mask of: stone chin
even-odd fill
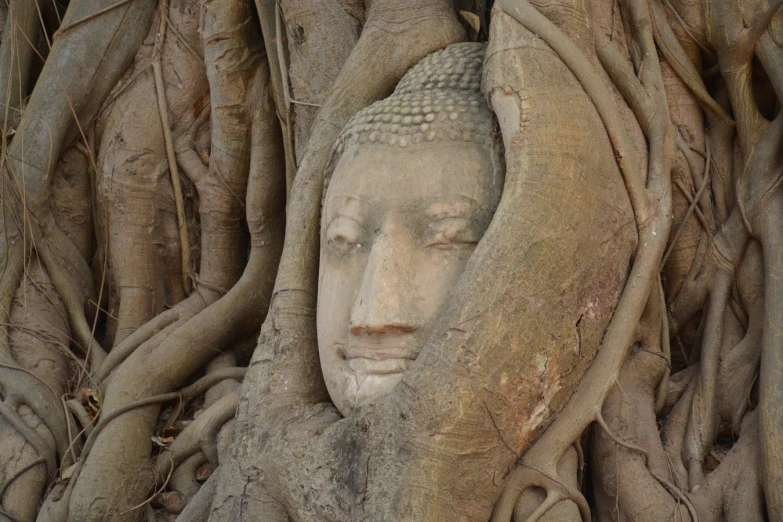
[[[348,415],[356,408],[390,394],[394,388],[402,378],[403,372],[390,373],[386,374],[370,374],[358,373],[350,370],[346,373],[341,395],[343,399],[344,403],[337,406],[343,415]]]

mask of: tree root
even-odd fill
[[[780,231],[780,216],[783,212],[783,195],[778,188],[775,195],[770,197],[765,205],[761,229],[764,265],[764,312],[759,383],[760,390],[759,415],[760,438],[763,485],[770,518],[774,520],[783,517],[783,456],[779,453],[783,443],[783,427],[780,422],[783,417],[783,362],[781,358],[780,348],[783,344],[783,333],[780,328],[780,319],[783,313],[783,236]]]
[[[499,0],[498,5],[508,14],[528,29],[542,38],[558,55],[578,79],[593,103],[604,125],[612,143],[615,153],[635,215],[637,227],[641,228],[648,221],[650,214],[649,201],[644,184],[641,163],[626,131],[607,85],[594,69],[592,63],[574,43],[558,28],[540,13],[526,0]]]
[[[61,497],[54,499],[48,498],[45,504],[47,508],[47,517],[43,522],[65,522],[69,513],[69,506],[80,475],[89,454],[102,430],[114,420],[133,410],[174,400],[186,402],[204,393],[210,388],[219,382],[226,379],[240,380],[246,372],[246,368],[221,368],[203,377],[192,384],[176,392],[166,393],[138,400],[114,410],[102,417],[88,437],[83,447],[79,460],[70,471],[70,480],[61,493]],[[131,511],[144,504],[140,504],[123,513]]]
[[[686,444],[684,454],[685,464],[688,471],[690,488],[700,484],[704,481],[701,468],[704,459],[711,447],[717,432],[718,424],[716,398],[716,387],[719,365],[720,348],[722,343],[724,314],[734,273],[722,269],[718,274],[710,295],[710,300],[701,355],[700,375],[694,397],[686,435]]]
[[[596,446],[615,452],[614,473],[606,458],[595,466],[608,480],[603,494],[616,497],[617,516],[655,520],[673,511],[675,518],[760,518],[762,482],[772,519],[783,518],[783,464],[778,449],[783,443],[783,364],[781,360],[783,301],[783,200],[779,162],[783,112],[770,124],[756,107],[755,53],[779,98],[783,95],[783,56],[767,26],[783,0],[738,6],[735,0],[712,0],[706,12],[681,16],[666,0],[619,0],[624,29],[616,31],[612,3],[612,42],[596,34],[595,51],[607,74],[594,72],[596,62],[583,38],[576,45],[525,0],[497,0],[496,5],[548,44],[581,82],[606,128],[631,201],[638,234],[638,247],[623,293],[597,355],[564,408],[546,411],[543,436],[506,443],[512,421],[498,423],[487,405],[507,463],[528,448],[509,477],[491,520],[552,520],[562,509],[578,510],[585,521],[592,515],[579,486],[561,469],[573,443],[593,421]],[[335,134],[356,111],[386,93],[423,48],[462,37],[425,7],[416,24],[441,31],[430,39],[409,30],[416,44],[391,45],[408,19],[392,15],[404,8],[390,1],[377,22],[372,6],[360,40],[323,106],[296,178],[295,108],[285,52],[282,11],[275,1],[256,0],[272,70],[244,74],[263,62],[255,19],[241,0],[201,0],[205,54],[209,70],[212,111],[212,158],[198,151],[193,136],[176,144],[168,123],[169,112],[160,54],[154,53],[152,68],[167,162],[174,187],[184,286],[193,281],[197,291],[165,312],[122,325],[123,333],[142,325],[106,355],[94,338],[84,301],[95,299],[82,254],[75,258],[45,209],[51,160],[75,131],[65,119],[87,117],[128,59],[105,51],[106,77],[75,83],[86,92],[76,99],[69,78],[59,79],[70,111],[55,99],[54,119],[36,127],[26,115],[19,127],[48,153],[8,155],[8,201],[10,233],[0,236],[0,413],[40,455],[0,488],[0,500],[13,480],[43,463],[50,477],[67,459],[72,420],[53,391],[16,363],[7,338],[9,303],[31,251],[41,257],[66,308],[72,333],[105,396],[103,415],[96,423],[78,401],[66,401],[87,435],[81,458],[54,489],[64,494],[58,506],[48,500],[42,519],[73,519],[157,517],[150,504],[133,497],[151,483],[149,441],[162,402],[201,392],[217,378],[227,379],[207,392],[203,412],[153,464],[176,491],[164,494],[163,507],[189,521],[207,519],[217,486],[216,474],[199,490],[193,473],[199,462],[219,463],[216,434],[229,423],[240,401],[229,382],[237,358],[209,359],[256,332],[272,291],[282,225],[275,198],[294,185],[287,224],[289,230],[272,307],[252,366],[260,399],[245,395],[241,429],[268,444],[288,412],[328,398],[318,370],[313,327],[321,183]],[[378,490],[395,480],[375,456],[378,433],[395,444],[421,434],[414,421],[397,431],[388,428],[389,412],[435,418],[414,393],[428,390],[414,371],[392,398],[333,428],[327,435],[359,433],[350,423],[368,420],[357,451],[364,491],[355,511],[395,518],[397,506],[377,500]],[[253,463],[232,464],[242,477],[225,481],[215,502],[213,519],[225,518],[231,502],[282,505],[270,509],[283,520],[296,502],[278,498],[288,476],[275,485],[265,477],[247,490],[259,473],[273,475],[276,456],[266,456],[270,470]],[[688,274],[678,271],[679,292],[667,311],[660,275],[684,228],[670,237],[672,165],[675,158],[686,221],[704,227]],[[108,20],[112,47],[139,40],[126,36],[127,20],[117,25],[114,14],[151,12],[152,0],[72,0],[71,21],[56,34],[58,44]],[[701,151],[690,149],[691,137],[671,125],[663,79],[682,81],[714,123],[727,131]],[[199,276],[192,275],[178,168],[196,185],[202,243]],[[762,240],[766,295],[748,300],[739,278],[750,238]],[[719,63],[703,78],[667,20],[661,1],[665,1],[697,44]],[[670,334],[694,346],[681,360],[696,364],[672,376]],[[730,418],[733,430],[743,431],[731,450],[722,438],[713,452],[719,421]],[[25,422],[17,407],[28,405],[50,431],[55,444]],[[52,63],[62,65],[66,49],[50,59],[40,92],[54,97]],[[625,120],[606,75],[627,101],[639,124]],[[630,381],[624,370],[643,358],[655,370]],[[432,504],[448,512],[452,491],[445,493],[433,486]],[[217,62],[238,51],[250,58],[232,71]],[[650,514],[637,512],[627,498],[649,494]],[[166,35],[168,0],[162,0],[158,48]],[[179,392],[172,392],[206,366],[207,376]],[[655,429],[656,414],[667,414],[663,441]],[[752,409],[757,368],[761,402],[758,414]],[[282,135],[269,104],[271,91],[276,95]],[[541,7],[561,24],[556,11],[575,2]],[[247,445],[232,452],[232,460],[250,456]],[[659,51],[675,73],[661,74]],[[7,114],[18,95],[1,95]],[[649,152],[646,167],[639,153],[646,137]],[[629,474],[643,486],[629,495]],[[763,457],[757,467],[751,463],[760,444]],[[42,119],[40,93],[32,104]],[[281,146],[285,151],[287,173],[282,174]],[[408,497],[404,486],[390,496]],[[729,128],[736,125],[738,151]],[[200,54],[178,34],[192,55]],[[749,14],[761,12],[746,28]],[[45,127],[54,135],[41,139]]]
[[[527,489],[533,487],[538,487],[545,490],[545,499],[527,519],[529,521],[537,521],[542,517],[556,504],[564,500],[571,500],[577,505],[583,520],[589,522],[590,518],[590,509],[585,498],[579,490],[571,488],[565,485],[565,481],[561,481],[558,475],[551,476],[533,468],[528,467],[523,464],[515,468],[507,484],[513,484],[513,492],[507,495],[505,491],[510,491],[508,485],[497,504],[492,520],[511,520],[511,515],[519,495]]]
[[[157,346],[170,334],[208,306],[215,302],[219,297],[218,293],[207,290],[203,291],[197,288],[196,292],[170,309],[160,313],[145,324],[137,329],[114,347],[96,373],[95,378],[100,382],[104,381],[112,371],[130,356],[139,347],[146,344]]]
[[[81,426],[83,431],[86,436],[89,436],[94,428],[95,420],[91,419],[90,415],[79,401],[72,399],[65,402],[68,409],[76,418]]]
[[[686,495],[681,489],[664,478],[658,476],[653,470],[648,467],[649,474],[654,478],[672,494],[676,496],[678,500],[685,504],[694,522],[698,522],[699,518],[697,511]],[[595,411],[597,423],[614,443],[629,450],[640,453],[644,458],[645,466],[649,457],[647,451],[640,447],[621,440],[615,435],[605,421],[599,408]]]
[[[186,402],[202,394],[212,386],[224,379],[241,379],[246,372],[246,368],[223,368],[203,377],[194,383],[179,391],[162,394],[138,400],[118,408],[103,416],[88,437],[76,466],[72,473],[69,488],[76,483],[82,468],[97,438],[105,427],[113,420],[131,411],[148,406],[176,400]]]
[[[17,408],[23,405],[29,407],[44,423],[51,433],[55,443],[55,453],[62,459],[67,459],[66,455],[69,444],[65,416],[59,399],[47,385],[28,371],[15,365],[11,365],[0,362],[0,394],[3,398],[4,416],[11,422],[6,413],[13,419],[15,412],[7,405],[12,404]],[[34,442],[35,439],[27,439],[35,448],[43,452],[38,455],[47,459],[47,472],[52,478],[58,469],[55,465],[54,455],[47,457],[46,445],[39,442]],[[13,426],[24,429],[28,425],[19,419]],[[25,434],[26,430],[19,433]],[[21,425],[17,426],[20,421]]]
[[[7,422],[13,426],[36,451],[40,458],[44,459],[46,464],[48,479],[49,481],[53,480],[57,473],[56,456],[55,450],[40,437],[21,417],[16,411],[17,406],[13,401],[7,402],[3,400],[0,404],[0,414]]]
[[[35,2],[15,0],[8,2],[8,12],[3,31],[3,41],[0,47],[0,111],[3,115],[2,135],[7,137],[10,130],[16,128],[20,119],[23,105],[23,100],[27,95],[30,70],[34,51],[32,42],[36,42],[41,31],[41,25],[37,16]]]
[[[663,94],[660,78],[642,76],[641,81],[624,69],[612,70],[616,85],[625,93],[651,144],[648,173],[648,189],[641,182],[641,171],[639,165],[624,165],[618,158],[634,208],[639,232],[639,245],[635,260],[618,305],[594,361],[583,377],[572,397],[551,425],[526,453],[508,479],[492,517],[492,522],[504,522],[511,519],[513,506],[519,493],[531,484],[528,470],[535,470],[557,485],[557,464],[566,449],[578,439],[584,429],[592,422],[617,378],[632,343],[636,328],[651,294],[669,234],[671,205],[670,171],[665,163],[666,151],[674,147],[666,102],[659,99]],[[589,61],[563,33],[539,13],[525,0],[499,0],[499,6],[523,25],[546,41],[558,54],[575,75],[593,101],[607,128],[615,109],[603,106],[603,101],[611,103]],[[651,47],[651,34],[641,34],[643,46]],[[617,155],[628,153],[617,146],[623,141],[612,139]],[[657,63],[651,63],[645,69],[661,72]],[[645,59],[655,62],[658,56],[647,53]],[[658,92],[657,97],[646,93],[647,88]],[[657,292],[653,292],[657,309]],[[582,517],[589,520],[589,512]],[[637,170],[629,172],[629,166]],[[644,16],[636,11],[635,16]]]
[[[207,522],[210,515],[212,502],[217,490],[217,483],[218,475],[214,474],[203,484],[196,495],[189,502],[179,516],[177,520],[180,522]]]
[[[99,368],[106,356],[106,352],[94,338],[92,330],[85,314],[85,307],[88,301],[86,297],[73,283],[73,277],[55,257],[47,245],[37,250],[50,276],[51,280],[67,311],[73,334],[86,357],[90,362],[92,368]],[[92,280],[90,275],[87,280]],[[76,255],[81,257],[77,251]]]
[[[152,64],[160,119],[163,131],[166,153],[174,194],[180,242],[183,286],[187,294],[191,286],[190,275],[192,271],[189,239],[184,207],[184,203],[174,148],[174,143],[168,118],[168,106],[161,68],[161,53],[166,34],[169,5],[168,0],[162,0],[160,4],[160,24],[155,44],[155,49]]]
[[[705,164],[705,170],[701,185],[696,194],[689,203],[689,206],[678,227],[674,235],[669,241],[669,246],[666,251],[661,262],[661,269],[663,269],[681,234],[684,229],[688,219],[694,210],[698,211],[698,204],[706,189],[710,184],[711,179],[710,174],[711,150],[707,141],[707,154]],[[704,230],[710,230],[703,222]]]
[[[223,297],[168,334],[158,346],[147,343],[134,351],[112,374],[104,399],[104,407],[109,411],[135,401],[145,394],[155,394],[177,386],[233,342],[258,328],[271,292],[282,236],[280,215],[283,199],[279,196],[284,189],[282,163],[276,159],[280,137],[268,90],[268,72],[261,56],[255,54],[251,22],[243,3],[230,4],[230,9],[217,9],[215,1],[204,3],[203,37],[212,105],[212,150],[208,194],[199,186],[202,239],[201,278],[212,286],[230,289]],[[127,464],[116,474],[128,477],[149,460],[148,438],[154,428],[154,410],[132,412],[116,421],[97,439],[96,448],[88,458],[71,500],[71,516],[95,519],[92,484],[98,480],[106,487],[117,488],[127,480],[120,479],[108,487],[103,462],[114,462],[121,451]],[[242,208],[236,206],[236,195],[243,196],[248,183],[246,217],[250,234],[250,255],[239,281],[234,284],[234,273],[242,270],[245,253],[233,235],[226,236],[224,217],[240,231]],[[129,502],[135,502],[143,492],[146,477],[131,491],[122,492]],[[127,430],[124,426],[134,426],[137,434],[121,443],[120,438]],[[116,502],[101,508],[115,512],[123,509]],[[230,53],[237,45],[241,48],[251,47],[254,52]],[[215,236],[208,241],[207,232]],[[226,191],[226,182],[232,190]]]
[[[690,410],[698,380],[695,375],[690,381],[667,417],[663,432],[664,438],[663,442],[665,454],[670,467],[670,473],[675,484],[682,489],[688,489],[688,472],[683,461],[683,454],[682,447],[687,429]],[[698,365],[694,368],[698,371]]]
[[[166,477],[171,471],[172,467],[178,466],[189,457],[200,451],[206,455],[208,461],[214,465],[218,466],[217,448],[215,442],[218,433],[224,424],[234,417],[238,403],[239,396],[236,392],[225,396],[203,412],[179,434],[173,443],[157,458],[156,471],[156,477]]]
[[[23,467],[15,471],[15,472],[12,476],[8,477],[0,487],[0,503],[8,489],[13,483],[17,479],[23,475],[28,471],[32,469],[41,464],[43,464],[48,467],[47,462],[45,458],[40,456]]]
[[[558,471],[564,480],[559,485],[559,491],[553,491],[539,487],[528,488],[520,494],[519,499],[514,508],[513,522],[528,522],[535,520],[553,521],[582,519],[581,511],[584,507],[584,499],[579,491],[580,485],[577,474],[582,456],[577,443],[572,448],[568,450],[558,464]],[[567,491],[574,496],[574,501],[564,496],[562,491]]]
[[[197,469],[207,461],[206,456],[201,452],[197,452],[187,458],[177,466],[171,474],[171,478],[169,482],[170,488],[178,493],[182,502],[182,507],[179,509],[180,513],[186,504],[198,493],[200,486],[196,478]]]
[[[670,26],[659,0],[650,2],[655,41],[669,64],[683,82],[691,91],[702,107],[713,114],[726,123],[733,125],[733,121],[723,108],[709,95],[700,74],[692,63]]]
[[[0,242],[0,258],[3,266],[0,281],[0,385],[5,404],[3,417],[15,426],[47,462],[47,473],[51,478],[57,472],[55,453],[36,440],[15,417],[17,407],[26,405],[42,420],[54,439],[54,448],[62,463],[68,463],[68,429],[59,395],[28,371],[18,366],[11,355],[7,329],[11,301],[18,289],[24,262],[35,248],[42,259],[47,258],[47,269],[54,285],[62,293],[71,319],[76,325],[72,330],[80,339],[83,348],[88,349],[92,336],[84,315],[84,291],[77,284],[92,282],[91,276],[77,283],[58,285],[59,254],[68,254],[69,241],[58,243],[58,237],[41,233],[37,226],[46,231],[50,210],[47,206],[50,194],[50,175],[69,133],[75,133],[74,119],[89,117],[98,107],[127,64],[126,59],[140,42],[139,32],[152,1],[142,0],[115,10],[102,18],[100,28],[89,23],[95,31],[91,34],[89,52],[83,41],[85,33],[79,28],[58,40],[50,52],[16,131],[16,136],[6,150],[6,132],[3,133],[3,212],[0,218],[0,227],[3,232]],[[78,1],[70,2],[69,11],[72,19],[100,9],[106,2]],[[80,63],[78,70],[61,67],[63,60],[74,60]],[[120,24],[128,14],[138,16],[136,24]],[[73,261],[77,273],[84,265],[80,253]],[[24,2],[29,8],[37,2]]]

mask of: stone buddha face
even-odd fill
[[[475,143],[442,141],[417,145],[403,149],[387,145],[367,145],[355,147],[345,152],[336,166],[323,206],[317,320],[319,348],[322,369],[330,396],[338,409],[345,415],[356,406],[389,393],[418,356],[467,261],[490,222],[500,196],[503,180],[493,160],[491,147]]]
[[[322,210],[320,269],[317,312],[317,332],[322,371],[331,398],[341,413],[348,414],[357,406],[388,394],[411,367],[433,330],[437,320],[469,258],[490,223],[502,191],[503,179],[502,158],[492,138],[492,118],[479,89],[484,47],[481,43],[455,44],[429,56],[406,73],[391,96],[361,111],[342,131]]]

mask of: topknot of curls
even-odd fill
[[[337,155],[352,146],[369,143],[405,147],[425,142],[441,141],[468,142],[492,145],[492,117],[480,90],[480,86],[485,45],[480,43],[461,43],[451,45],[426,57],[406,73],[391,96],[372,104],[355,115],[342,131],[335,146]]]

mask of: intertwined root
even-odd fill
[[[530,487],[544,487],[547,491],[546,499],[533,515],[538,517],[564,498],[572,499],[580,508],[583,518],[589,520],[590,515],[583,497],[562,487],[557,474],[557,464],[566,451],[581,435],[591,422],[600,418],[600,409],[618,378],[646,306],[650,332],[654,332],[646,342],[660,351],[663,293],[657,276],[669,233],[671,204],[670,165],[667,160],[673,150],[673,128],[669,117],[665,97],[646,7],[632,1],[629,8],[635,22],[646,21],[648,25],[637,25],[633,37],[642,49],[653,49],[641,57],[647,69],[641,79],[624,69],[615,70],[615,81],[621,81],[634,96],[630,103],[640,124],[649,133],[648,180],[644,187],[641,168],[616,109],[611,103],[612,96],[584,53],[566,35],[525,0],[507,0],[498,2],[501,8],[531,31],[545,40],[573,72],[591,98],[606,127],[620,163],[636,218],[639,235],[639,248],[622,296],[597,355],[568,404],[538,441],[526,452],[517,470],[512,472],[494,512],[493,521],[510,521],[513,506],[519,493]]]
[[[494,516],[498,520],[509,520],[512,499],[527,488],[545,486],[548,495],[532,517],[538,517],[565,495],[561,486],[547,486],[530,474],[532,468],[557,485],[559,478],[551,455],[559,456],[592,421],[597,421],[609,443],[625,449],[643,462],[642,469],[663,492],[658,508],[669,509],[667,498],[685,507],[681,514],[696,520],[708,502],[704,491],[699,503],[691,501],[688,495],[706,483],[701,469],[717,435],[719,394],[718,384],[721,352],[727,353],[742,337],[732,342],[727,349],[722,346],[731,287],[752,229],[762,230],[761,236],[780,227],[764,227],[764,219],[777,199],[759,200],[759,194],[773,186],[779,191],[773,159],[781,139],[780,117],[770,126],[760,121],[753,102],[743,103],[749,95],[748,77],[729,79],[729,97],[736,112],[740,142],[746,144],[745,175],[741,180],[738,206],[713,238],[711,254],[701,257],[703,277],[686,280],[680,295],[690,296],[700,284],[702,300],[709,295],[701,352],[700,377],[681,398],[686,404],[677,411],[690,413],[688,422],[670,434],[667,450],[678,449],[672,463],[679,463],[673,484],[670,471],[660,462],[665,453],[657,437],[646,440],[643,448],[614,434],[600,412],[602,406],[612,420],[622,413],[604,403],[613,385],[621,380],[621,368],[630,339],[612,338],[613,327],[621,326],[629,333],[641,316],[643,333],[646,325],[641,314],[623,316],[630,304],[647,298],[650,286],[632,300],[624,299],[633,287],[634,274],[652,254],[643,250],[652,240],[646,219],[638,220],[641,245],[624,293],[598,356],[564,411],[522,459],[517,470],[513,471]],[[669,62],[683,59],[667,31],[668,25],[659,7],[631,1],[622,6],[629,21],[637,55],[632,54],[640,78],[606,40],[597,46],[599,58],[620,91],[624,93],[650,142],[648,190],[654,190],[656,172],[668,180],[667,159],[673,157],[665,145],[676,132],[678,145],[685,156],[693,155],[685,139],[665,119],[666,99],[660,97],[663,91],[655,44],[662,47]],[[545,40],[569,66],[595,102],[611,136],[613,120],[599,101],[610,98],[583,64],[589,63],[565,37],[524,1],[499,2],[504,10]],[[724,52],[721,67],[734,67],[751,59],[755,44],[779,6],[778,1],[756,18],[750,28],[734,27],[721,33],[715,46]],[[740,349],[732,353],[743,387],[732,392],[747,397],[758,358],[754,344],[759,341],[759,306],[749,298],[744,304],[756,312],[753,326]],[[670,365],[668,313],[662,304],[657,315],[647,314],[647,322],[657,328],[657,338],[642,339],[641,351],[657,354]],[[630,425],[652,423],[666,401],[668,368],[662,368],[663,381],[654,380],[643,400],[650,400],[644,416],[625,419]],[[724,110],[707,95],[697,75],[674,68],[703,104],[719,118],[728,119]],[[710,177],[712,166],[708,147],[700,191],[692,199],[688,213],[695,211]],[[748,407],[746,401],[732,401],[731,413],[736,429]],[[635,197],[639,187],[627,184],[638,219],[644,197]],[[625,384],[633,396],[645,388],[632,380]],[[588,398],[591,390],[580,387],[587,382],[600,391],[594,401]],[[730,18],[735,15],[727,2],[718,9]],[[766,273],[776,269],[765,249]],[[711,475],[710,486],[716,490],[719,473]],[[702,306],[687,298],[693,314]],[[708,220],[701,219],[706,232],[713,233]],[[659,294],[663,303],[663,290],[659,288],[648,295]],[[606,364],[608,354],[613,352],[613,364]],[[648,277],[656,272],[648,268],[642,272]],[[614,140],[616,151],[623,140]],[[757,261],[754,274],[762,272]],[[564,418],[573,426],[562,426]],[[687,468],[687,477],[678,471]],[[748,140],[758,140],[753,148]]]
[[[38,505],[37,501],[46,485],[52,482],[63,465],[68,466],[73,463],[75,456],[69,445],[72,433],[61,399],[66,390],[70,368],[68,356],[68,330],[63,303],[59,300],[45,269],[36,257],[29,261],[13,301],[8,326],[10,342],[7,353],[0,358],[0,416],[3,425],[0,431],[0,459],[3,478],[0,482],[0,497],[2,504],[11,516],[27,519],[34,515]]]
[[[566,451],[554,470],[550,469],[544,471],[530,468],[521,463],[509,477],[509,484],[514,484],[514,494],[518,496],[514,506],[512,520],[516,522],[545,520],[550,521],[572,519],[579,517],[589,521],[590,509],[585,498],[580,491],[580,484],[577,478],[577,470],[583,468],[581,448],[576,445]],[[498,511],[504,501],[502,497],[497,507]]]
[[[783,212],[778,154],[783,137],[783,118],[768,107],[763,117],[754,99],[753,72],[756,57],[763,65],[772,90],[783,94],[782,54],[768,25],[782,1],[765,6],[716,0],[704,21],[669,2],[631,0],[619,2],[630,49],[601,33],[585,39],[584,29],[557,22],[573,31],[573,42],[523,0],[498,0],[497,5],[550,45],[573,72],[593,100],[613,144],[635,214],[640,244],[625,292],[591,370],[560,416],[513,470],[494,516],[497,521],[591,516],[575,475],[582,459],[573,443],[595,422],[592,444],[599,511],[617,504],[619,512],[603,515],[644,520],[676,515],[685,519],[719,511],[732,521],[764,517],[760,470],[772,519],[783,513],[780,480],[780,318],[783,314],[783,253],[779,219]],[[38,256],[47,270],[79,351],[80,378],[97,397],[108,389],[107,407],[96,420],[88,402],[65,401],[87,435],[81,462],[70,467],[79,450],[61,395],[9,349],[6,332],[0,332],[0,413],[5,427],[27,451],[29,459],[4,477],[0,499],[45,467],[49,480],[63,467],[71,482],[58,484],[41,517],[63,521],[82,467],[99,438],[106,440],[97,469],[125,449],[104,432],[124,433],[123,425],[143,425],[138,462],[147,462],[160,401],[177,399],[176,391],[215,354],[254,332],[269,298],[281,231],[272,222],[282,214],[272,201],[282,193],[279,134],[257,34],[249,28],[254,19],[242,2],[202,1],[208,25],[202,35],[178,34],[165,13],[150,40],[152,75],[146,76],[147,60],[120,90],[131,92],[145,79],[155,94],[136,105],[149,108],[149,122],[162,125],[153,175],[173,190],[165,244],[179,244],[163,257],[178,267],[160,288],[155,273],[133,273],[155,256],[126,256],[144,241],[124,243],[120,204],[100,218],[115,237],[105,257],[116,271],[109,280],[120,285],[119,340],[107,359],[93,335],[97,324],[85,312],[85,301],[103,301],[85,264],[93,232],[69,234],[41,207],[47,196],[46,153],[28,159],[14,151],[9,183],[17,197],[3,201],[20,224],[30,220],[31,243],[6,234],[0,278],[0,329],[14,329],[9,302],[31,257]],[[311,306],[314,269],[292,270],[314,248],[321,175],[337,124],[389,87],[390,73],[355,99],[339,98],[377,55],[361,45],[318,121],[302,165],[304,199],[292,202],[294,226],[307,231],[285,259],[276,326]],[[194,475],[202,462],[217,465],[227,425],[238,402],[233,387],[221,384],[210,388],[210,405],[157,460],[160,487],[170,475],[169,490],[158,497],[162,509],[176,513],[192,498],[189,516],[208,511],[216,480],[199,490]],[[285,128],[288,181],[293,179],[295,151],[302,153],[310,124],[297,126],[281,37],[270,57],[278,97]],[[202,45],[210,77],[211,109],[196,95],[180,101],[161,48],[173,43],[200,66]],[[694,139],[675,116],[667,67],[702,108],[710,121],[707,140]],[[199,275],[187,256],[189,235],[177,173],[179,167],[198,193],[201,237]],[[669,179],[674,180],[690,231],[702,227],[698,247],[681,256],[677,270],[666,269],[687,232],[682,225],[665,247],[673,205]],[[607,77],[628,102],[647,141],[647,166],[630,138]],[[101,3],[107,10],[76,0],[71,2],[84,17],[62,30],[63,39],[94,19],[143,1]],[[668,377],[673,365],[669,341],[696,332],[696,350],[678,362],[700,363]],[[56,136],[41,140],[41,150],[56,149],[74,130],[55,117],[43,126]],[[703,47],[703,58],[716,60],[709,90],[692,60],[692,47]],[[51,103],[70,120],[74,110],[91,118],[98,108],[81,111],[82,103],[103,98],[76,91],[76,105]],[[281,35],[285,21],[274,3],[266,3],[265,33]],[[311,361],[303,361],[303,393],[309,399],[321,393]],[[24,3],[10,27],[39,28],[30,2]],[[104,142],[88,129],[83,150],[109,149],[114,135],[105,131]],[[11,60],[29,78],[26,56],[9,54],[7,44],[0,51],[0,70]],[[242,67],[219,70],[218,61],[252,50]],[[80,509],[92,501],[89,484],[74,496]],[[0,101],[20,110],[21,92],[5,97],[0,85]],[[714,447],[715,439],[731,430],[740,439]],[[656,432],[656,415],[667,415],[662,441]],[[655,515],[637,512],[641,499],[655,505]],[[115,183],[110,158],[98,170]],[[662,264],[666,275],[679,274],[676,283],[657,279]],[[543,5],[548,17],[567,4]],[[41,85],[65,82],[49,72]],[[127,58],[104,62],[120,71]],[[20,187],[30,188],[24,213]],[[684,16],[689,21],[673,28],[668,21]],[[737,134],[737,166],[734,162],[733,126]],[[664,303],[662,289],[678,291]],[[701,310],[703,323],[698,332],[693,323]],[[297,54],[291,69],[302,66],[303,54]],[[134,149],[127,157],[129,165],[139,160]],[[182,300],[193,282],[197,292]],[[355,29],[364,12],[349,21]],[[294,40],[297,26],[285,27]],[[119,72],[104,81],[113,86]],[[15,112],[5,123],[19,123]],[[210,368],[211,380],[222,370]],[[250,239],[250,261],[244,269]]]

